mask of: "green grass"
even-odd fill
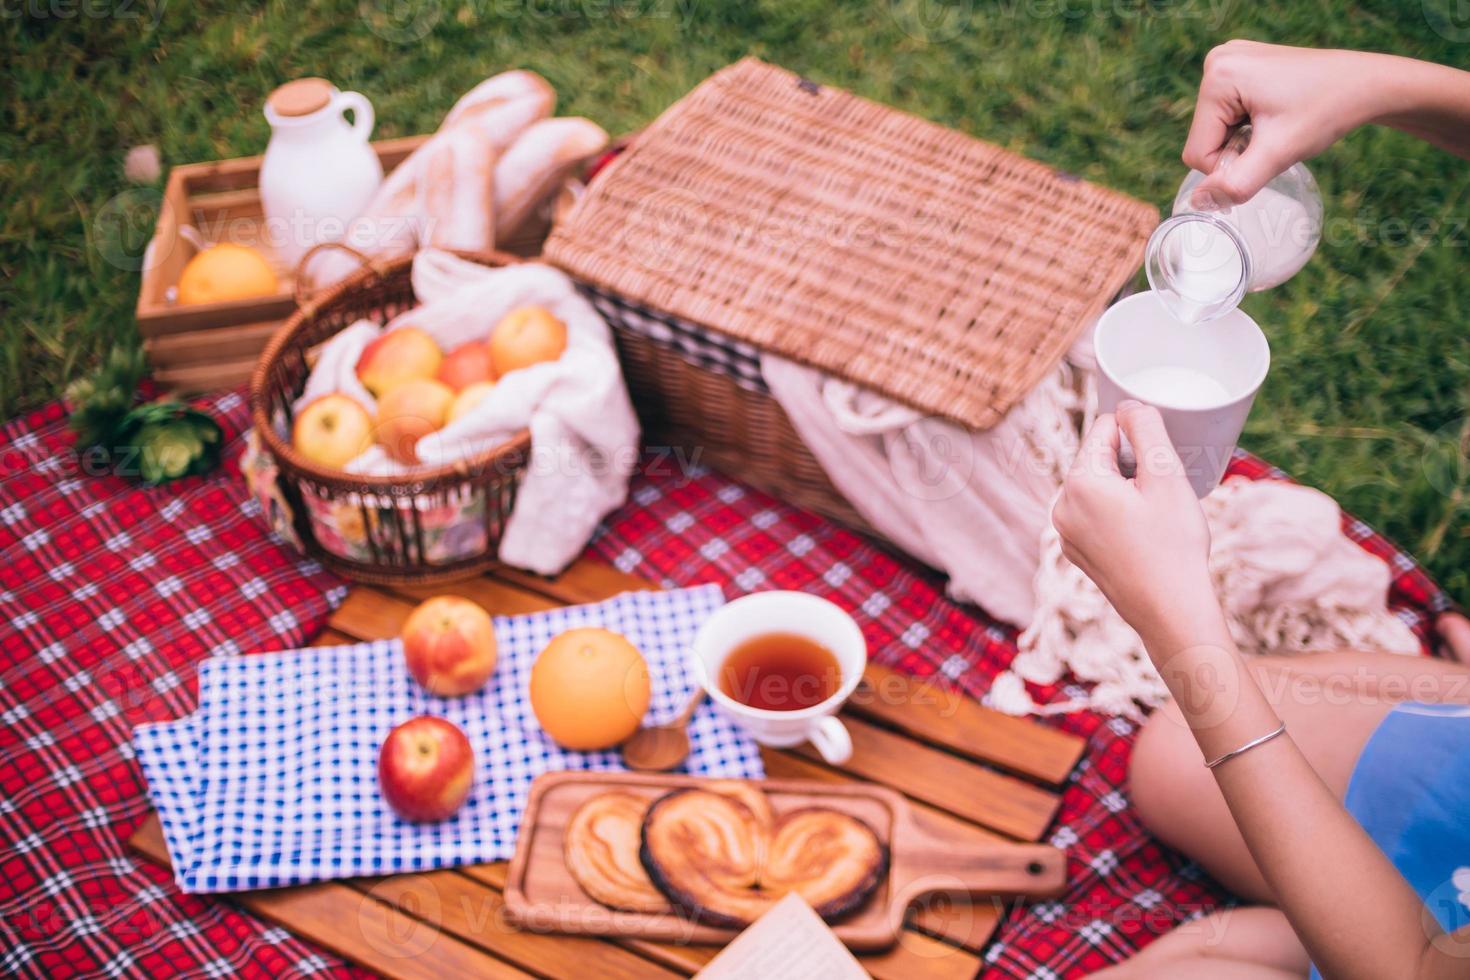
[[[1268,5],[1242,0],[980,0],[820,3],[815,0],[471,0],[368,0],[330,4],[168,4],[155,14],[140,0],[0,0],[0,106],[0,416],[47,401],[111,345],[135,343],[136,273],[108,261],[145,239],[146,190],[123,194],[122,155],[132,144],[157,143],[168,165],[259,152],[267,139],[261,98],[283,79],[314,73],[367,93],[376,105],[380,137],[430,131],[456,95],[490,73],[515,65],[539,70],[560,92],[562,112],[591,116],[616,133],[641,125],[715,69],[748,52],[975,134],[1164,206],[1184,172],[1178,158],[1204,53],[1233,35],[1294,44],[1371,48],[1464,65],[1470,29],[1435,15],[1454,0],[1325,0]],[[1311,164],[1327,199],[1330,239],[1296,279],[1245,304],[1270,335],[1275,363],[1247,430],[1245,445],[1337,498],[1416,553],[1458,597],[1470,598],[1470,530],[1465,521],[1470,475],[1460,448],[1470,382],[1470,298],[1466,291],[1470,166],[1394,132],[1357,132]],[[392,29],[416,14],[430,30],[418,41]],[[1401,227],[1422,229],[1415,241],[1403,241]]]

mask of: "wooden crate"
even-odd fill
[[[139,331],[156,381],[169,390],[201,391],[244,384],[271,333],[294,311],[294,271],[269,247],[264,234],[264,217],[258,189],[261,155],[174,167],[170,172],[155,233],[145,254],[143,277],[136,308]],[[181,226],[193,226],[209,244],[227,241],[250,245],[261,252],[278,277],[278,290],[271,296],[205,304],[179,305],[168,300],[186,264],[198,250],[181,233]],[[387,174],[429,138],[422,135],[372,143]]]
[[[514,925],[505,914],[506,861],[436,871],[337,881],[220,896],[368,970],[396,980],[439,980],[452,976],[534,977],[573,980],[596,977],[676,979],[697,972],[719,951],[716,946],[625,937],[603,938],[533,932]],[[1083,740],[1032,721],[999,714],[956,690],[870,663],[858,690],[842,713],[854,741],[854,756],[840,767],[827,765],[812,747],[761,750],[768,777],[839,785],[870,782],[902,793],[931,825],[981,848],[1000,840],[1032,842],[1044,839],[1060,805],[1059,791],[1086,748]],[[445,586],[356,586],[315,642],[332,645],[394,637],[417,602],[444,591],[471,599],[494,614],[519,615],[575,603],[597,602],[624,591],[656,586],[584,558],[553,579],[501,568]],[[896,947],[859,956],[860,964],[878,980],[970,980],[983,969],[983,953],[1008,906],[998,899],[938,897],[912,907]],[[150,815],[129,840],[134,850],[160,865],[170,861],[156,816]]]
[[[296,307],[293,296],[295,271],[270,248],[264,233],[264,216],[258,189],[261,155],[206,163],[182,165],[171,169],[155,231],[145,254],[143,277],[136,308],[138,326],[155,380],[165,389],[176,391],[203,391],[245,384],[266,341]],[[273,296],[206,304],[179,305],[168,300],[184,267],[198,250],[181,233],[181,226],[193,226],[209,244],[231,241],[257,248],[278,276],[278,289]],[[387,175],[430,137],[419,135],[371,143]],[[520,256],[537,255],[550,224],[538,216],[499,248]]]

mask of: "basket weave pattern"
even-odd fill
[[[789,503],[817,512],[868,533],[877,533],[832,485],[825,471],[801,439],[781,405],[766,392],[744,385],[727,371],[691,360],[688,352],[649,337],[629,324],[640,312],[626,303],[602,302],[597,307],[613,328],[624,375],[634,399],[646,442],[655,452],[677,448],[690,463],[712,467],[735,475]]]
[[[1034,386],[1136,270],[1159,213],[1148,204],[1082,181],[983,141],[835,89],[821,87],[776,67],[749,58],[720,71],[659,117],[592,185],[547,242],[545,257],[583,281],[877,390],[923,412],[948,417],[977,430],[991,427]]]
[[[254,428],[264,451],[273,460],[276,484],[302,550],[326,566],[350,578],[379,584],[422,583],[458,578],[493,564],[501,535],[530,456],[530,432],[522,432],[506,444],[451,466],[428,468],[403,476],[365,476],[319,466],[296,452],[289,439],[293,403],[303,391],[318,346],[360,318],[382,323],[417,305],[410,281],[412,256],[365,269],[305,302],[273,337],[258,362],[250,385]],[[458,253],[464,258],[496,267],[517,259],[501,253]]]

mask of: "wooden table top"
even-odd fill
[[[505,861],[436,872],[349,880],[231,895],[230,901],[361,966],[388,977],[442,979],[456,975],[569,977],[670,977],[692,975],[714,956],[719,948],[629,939],[605,939],[533,933],[511,926],[504,917]],[[974,839],[1040,840],[1060,805],[1056,787],[1067,778],[1084,749],[1079,738],[984,708],[967,695],[870,664],[862,686],[842,714],[854,742],[854,756],[842,767],[827,766],[809,745],[795,750],[762,749],[768,777],[836,782],[867,781],[892,787],[912,799],[924,813]],[[600,601],[620,592],[656,586],[584,559],[554,580],[503,569],[445,586],[355,587],[316,643],[334,645],[396,636],[414,604],[434,594],[453,593],[475,600],[495,615],[535,612],[560,605]],[[972,902],[939,896],[912,910],[900,942],[889,951],[860,957],[860,962],[875,978],[973,978],[1003,911],[1000,901],[979,898]],[[147,819],[130,841],[148,859],[167,865],[168,857],[156,816]]]

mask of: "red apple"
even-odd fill
[[[496,666],[497,652],[492,622],[487,612],[473,601],[456,596],[446,595],[430,598],[416,607],[405,622],[401,635],[406,664],[413,677],[429,692],[441,696],[460,696],[479,690],[491,676]]]
[[[406,326],[382,334],[364,347],[355,366],[356,373],[366,388],[379,398],[392,388],[410,380],[433,378],[440,367],[442,354],[435,341],[421,328]]]
[[[494,373],[489,345],[481,341],[472,341],[459,346],[445,355],[438,368],[437,379],[457,392],[475,383],[494,381]]]
[[[379,751],[378,776],[381,793],[391,808],[405,820],[424,822],[443,820],[455,813],[467,798],[474,779],[474,755],[470,742],[458,727],[444,719],[427,715],[412,718],[391,730]]]

